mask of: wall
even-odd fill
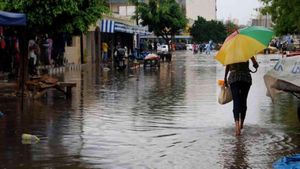
[[[198,20],[197,19],[197,17],[200,16],[204,17],[207,20],[216,20],[216,0],[186,0],[186,15],[188,19]]]
[[[80,37],[78,36],[76,36],[72,38],[72,46],[66,46],[65,49],[65,57],[68,61],[68,63],[70,63],[79,64],[81,60],[80,55]]]
[[[262,26],[270,28],[272,27],[272,23],[271,16],[259,16],[255,19],[252,19],[252,24],[250,25],[255,26]]]

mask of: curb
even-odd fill
[[[66,64],[68,65],[58,67],[54,67],[53,65],[40,66],[39,65],[37,69],[39,73],[43,71],[45,71],[49,74],[51,75],[56,74],[61,74],[66,72],[67,71],[74,71],[81,70],[83,66],[82,64]]]

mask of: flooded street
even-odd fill
[[[55,91],[48,92],[48,97],[33,101],[26,99],[23,105],[20,99],[0,97],[0,109],[5,115],[0,118],[0,168],[92,168],[115,169],[136,169],[153,168],[162,169],[229,168],[271,168],[274,161],[285,155],[300,152],[300,137],[297,111],[298,99],[288,94],[280,94],[273,105],[271,98],[266,96],[266,88],[262,77],[277,62],[272,60],[272,56],[257,56],[260,66],[258,72],[252,75],[253,81],[248,100],[248,109],[245,122],[245,126],[240,137],[235,136],[232,108],[232,102],[225,105],[218,104],[217,99],[219,91],[217,80],[224,78],[224,67],[210,56],[197,54],[193,55],[191,51],[176,52],[172,64],[162,63],[160,70],[142,69],[127,73],[121,72],[101,71],[94,66],[86,66],[81,70],[67,72],[61,77],[60,81],[77,82],[77,87],[73,89],[73,97],[69,100],[59,93]],[[29,133],[38,136],[41,140],[36,144],[22,144],[21,137],[22,133]]]

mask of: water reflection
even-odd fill
[[[177,52],[172,64],[162,63],[160,70],[141,69],[137,71],[119,72],[104,70],[94,66],[87,66],[81,70],[68,72],[58,78],[64,81],[77,82],[77,87],[73,91],[73,97],[69,100],[65,99],[63,95],[53,90],[48,92],[48,97],[36,101],[26,100],[23,107],[18,99],[0,97],[0,110],[6,114],[0,120],[0,168],[166,168],[220,168],[271,168],[272,163],[280,157],[287,154],[299,152],[300,139],[298,134],[299,124],[297,117],[297,106],[299,101],[290,95],[286,94],[279,95],[275,105],[265,94],[266,90],[262,78],[263,74],[274,64],[268,57],[259,57],[260,67],[259,72],[253,75],[254,82],[249,95],[249,106],[245,123],[245,128],[241,137],[235,137],[232,110],[232,104],[221,106],[217,103],[218,88],[216,81],[224,76],[224,67],[215,62],[212,56],[200,55],[193,55],[188,52]],[[20,138],[21,134],[27,132],[41,137],[41,142],[33,145],[23,145]]]
[[[231,140],[232,142],[232,148],[231,146],[229,150],[227,150],[227,153],[224,153],[224,161],[225,163],[224,168],[233,169],[239,169],[250,168],[249,164],[248,163],[249,149],[248,151],[245,145],[245,141],[243,137],[238,137],[237,139]]]

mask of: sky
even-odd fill
[[[233,19],[236,18],[239,20],[239,24],[241,25],[242,24],[246,25],[250,19],[255,17],[257,16],[257,12],[254,9],[262,6],[262,3],[257,0],[217,0],[217,19],[220,20],[226,20],[229,18]]]

